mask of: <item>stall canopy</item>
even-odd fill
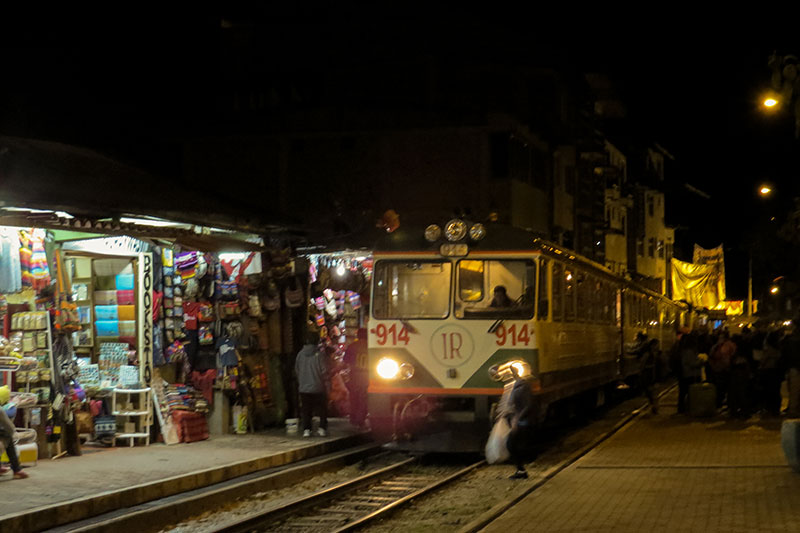
[[[236,198],[242,194],[232,185],[220,186],[220,190],[200,190],[174,179],[164,179],[86,148],[48,141],[0,136],[0,206],[20,206],[66,212],[73,216],[95,221],[104,217],[122,217],[126,214],[155,216],[163,219],[184,221],[192,224],[239,230],[262,234],[297,227],[297,221],[280,219],[272,212],[244,207]]]

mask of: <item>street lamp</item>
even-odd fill
[[[769,97],[764,99],[763,104],[765,107],[770,108],[774,107],[778,104],[778,100],[777,100],[773,98]]]
[[[771,194],[772,192],[772,188],[766,185],[762,185],[759,189],[759,194],[762,196],[767,196]]]
[[[774,295],[778,294],[779,290],[780,289],[776,286],[772,286],[770,289],[770,293]]]

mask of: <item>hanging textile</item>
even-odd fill
[[[721,299],[718,290],[718,273],[714,265],[705,265],[694,263],[687,263],[671,258],[673,299],[678,300],[684,300],[694,306],[707,308],[711,310],[725,309],[726,305]]]
[[[44,245],[45,231],[41,229],[35,229],[30,231],[24,230],[19,230],[19,251],[22,286],[39,290],[50,285],[50,277]]]
[[[36,229],[32,231],[31,248],[32,252],[31,259],[30,268],[34,289],[40,290],[50,285],[51,281],[44,244],[44,240],[46,236],[46,232],[41,229]]]
[[[723,245],[710,249],[705,249],[696,244],[694,244],[693,263],[704,265],[713,265],[716,278],[717,292],[720,300],[726,300],[724,256]]]
[[[32,240],[32,238],[29,232],[25,230],[19,230],[19,240],[20,244],[19,251],[21,274],[21,283],[23,287],[28,288],[33,287],[33,278],[31,272]]]
[[[22,275],[20,259],[20,246],[19,233],[15,230],[8,228],[2,228],[0,231],[0,293],[14,293],[19,292],[22,288]]]

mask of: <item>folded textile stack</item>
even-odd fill
[[[178,411],[185,412],[195,412],[203,414],[208,412],[208,403],[200,392],[190,386],[183,384],[169,384],[165,389],[167,406],[170,414]]]
[[[180,441],[186,443],[209,439],[209,431],[207,421],[203,414],[190,412],[179,411],[172,414],[172,418],[177,430],[178,437]]]

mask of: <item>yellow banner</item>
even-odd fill
[[[684,300],[694,306],[714,310],[726,310],[726,304],[719,295],[718,272],[716,265],[708,265],[684,262],[671,258],[673,299],[678,300]]]
[[[725,271],[723,245],[710,249],[705,249],[696,244],[694,246],[693,263],[704,265],[714,265],[716,272],[717,293],[720,300],[725,300],[726,296]]]

